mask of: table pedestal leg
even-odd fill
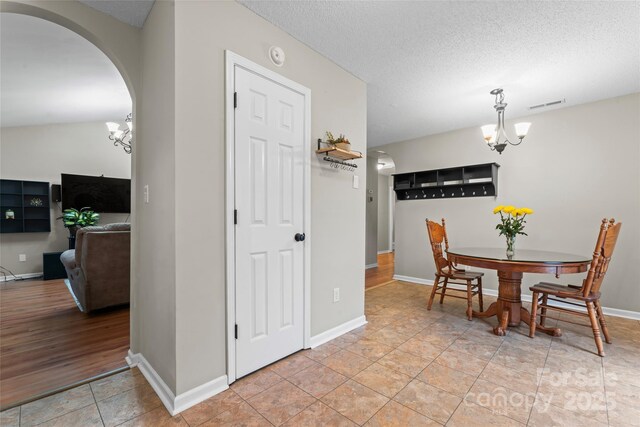
[[[473,313],[473,317],[483,318],[495,316],[497,313],[497,303],[493,302],[486,310],[482,312],[475,311],[471,312]]]
[[[521,284],[523,273],[521,272],[498,271],[499,285],[499,290],[498,301],[491,304],[485,312],[473,312],[473,317],[484,318],[494,316],[498,318],[498,325],[492,329],[496,335],[505,336],[508,327],[513,327],[518,326],[522,320],[529,326],[530,320],[530,312],[524,307],[522,307],[521,294]],[[553,336],[561,336],[561,330],[558,328],[550,328],[537,325],[537,330],[539,330]]]
[[[499,285],[499,291],[498,300],[496,304],[496,313],[499,323],[493,330],[496,335],[505,336],[508,326],[517,326],[520,324],[522,311],[521,294],[521,284],[523,273],[519,272],[498,271]]]

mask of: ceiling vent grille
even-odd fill
[[[529,110],[533,110],[543,108],[560,104],[566,103],[566,99],[560,99],[562,100],[558,100],[546,103],[536,105],[532,106],[529,107]]]

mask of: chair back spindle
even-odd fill
[[[431,222],[427,217],[426,222],[428,234],[431,246],[436,267],[438,273],[443,273],[443,269],[449,268],[449,263],[447,259],[444,255],[444,253],[448,248],[448,240],[446,234],[445,220],[442,218],[442,224],[432,221]],[[443,241],[444,242],[444,252],[443,250]]]
[[[587,276],[583,283],[581,294],[585,297],[599,292],[610,262],[622,224],[619,221],[617,224],[613,218],[609,220],[605,218],[602,222],[601,226],[589,271]]]

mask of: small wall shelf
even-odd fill
[[[318,138],[318,148],[316,151],[317,154],[324,154],[323,160],[333,163],[345,166],[349,168],[357,168],[357,165],[353,163],[347,163],[348,160],[353,160],[363,158],[363,156],[361,152],[345,150],[346,149],[339,148]],[[326,147],[322,148],[323,143]]]
[[[483,164],[441,169],[398,174],[394,174],[394,188],[398,201],[405,200],[429,200],[451,198],[497,196],[498,176],[498,169],[500,165],[496,163]]]
[[[14,180],[3,180],[0,180],[0,233],[48,232],[51,230],[50,218],[49,195],[49,182],[43,182],[24,181]],[[12,210],[14,217],[13,219],[6,219],[6,210]]]

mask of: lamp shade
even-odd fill
[[[107,122],[106,125],[110,133],[113,134],[117,131],[118,131],[119,127],[120,127],[118,123],[112,122]]]
[[[516,135],[520,138],[524,138],[526,136],[531,125],[531,123],[527,122],[523,122],[519,123],[516,123],[515,126]]]
[[[484,139],[487,143],[491,143],[491,142],[495,141],[496,127],[497,126],[493,124],[491,125],[485,125],[481,127]]]

